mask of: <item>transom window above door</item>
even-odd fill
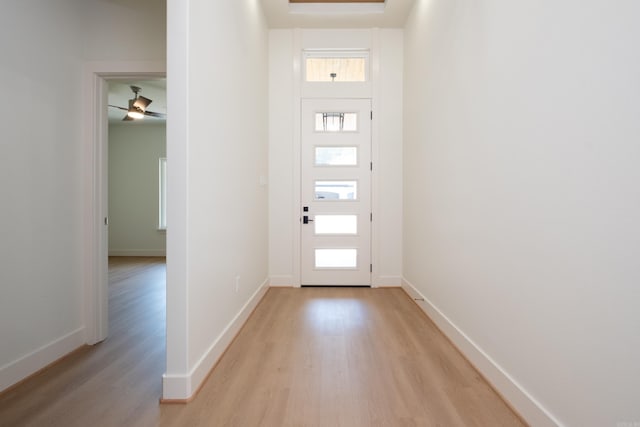
[[[304,78],[306,82],[338,82],[364,82],[368,81],[369,56],[369,50],[337,51],[315,50],[306,50],[303,52],[304,66]]]
[[[385,9],[386,0],[289,0],[289,14],[296,14],[322,15],[331,14],[351,14],[356,13],[360,14],[383,13]]]
[[[384,0],[289,0],[289,3],[383,3],[386,1]]]

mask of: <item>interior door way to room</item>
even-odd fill
[[[371,119],[371,99],[303,99],[301,109],[301,204],[300,208],[301,244],[301,286],[371,286],[371,280]]]

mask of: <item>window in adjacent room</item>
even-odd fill
[[[167,192],[166,177],[166,158],[160,158],[159,161],[159,223],[158,228],[161,230],[166,230],[166,196]]]

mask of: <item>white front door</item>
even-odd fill
[[[353,285],[371,285],[371,99],[303,99],[301,114],[301,222],[301,285],[309,285],[355,286]]]

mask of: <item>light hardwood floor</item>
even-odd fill
[[[270,290],[226,353],[195,399],[187,405],[159,405],[161,375],[164,369],[164,265],[153,258],[139,266],[124,257],[110,262],[110,339],[97,346],[81,350],[48,370],[0,397],[0,426],[346,426],[522,426],[519,419],[400,289],[332,288],[275,288]]]

